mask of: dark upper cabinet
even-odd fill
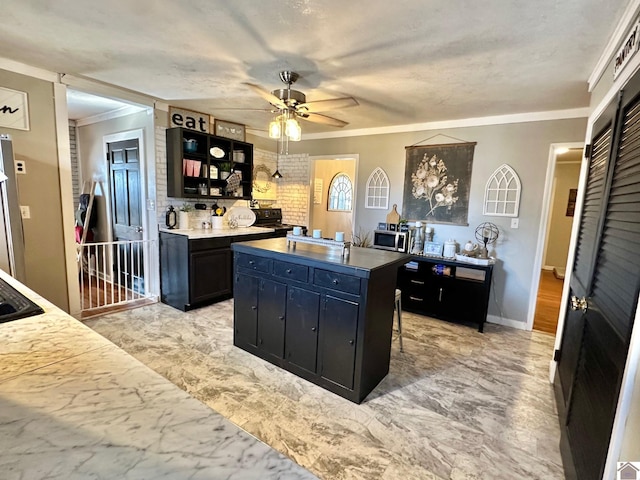
[[[252,191],[253,145],[248,143],[215,136],[179,127],[166,130],[167,154],[167,193],[169,197],[203,199],[222,198],[235,198],[250,199]],[[233,172],[234,178],[229,177]]]
[[[320,293],[294,286],[289,286],[288,291],[286,309],[287,318],[285,343],[286,347],[286,359],[293,364],[310,372],[316,373],[317,364],[318,328]]]
[[[257,330],[258,298],[259,280],[258,278],[240,273],[235,273],[234,296],[234,343],[239,342],[257,346]]]

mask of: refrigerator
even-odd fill
[[[0,268],[20,281],[25,283],[24,246],[24,240],[22,220],[18,197],[18,191],[12,143],[10,136],[6,134],[0,134],[0,209],[2,213],[0,217]]]

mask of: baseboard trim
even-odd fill
[[[487,322],[490,323],[501,325],[517,329],[523,330],[527,330],[526,322],[510,319],[505,318],[493,315],[487,315]]]

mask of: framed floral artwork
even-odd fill
[[[468,225],[468,207],[473,158],[476,141],[452,144],[406,147],[406,158],[403,203],[403,217],[409,220],[425,220],[429,223],[440,223],[458,225]]]

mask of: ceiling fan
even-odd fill
[[[291,115],[313,122],[338,127],[344,127],[349,123],[317,112],[332,110],[359,105],[355,98],[351,97],[345,97],[307,102],[305,94],[297,90],[291,89],[291,86],[299,79],[299,74],[288,70],[279,72],[280,80],[286,85],[286,88],[276,89],[270,92],[260,86],[250,83],[244,83],[249,87],[266,100],[279,111],[273,113],[277,113]]]

